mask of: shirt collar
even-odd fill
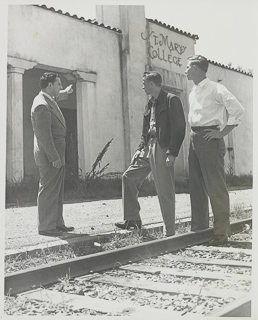
[[[46,96],[52,101],[54,101],[54,99],[48,94],[42,91],[41,92],[42,94]]]
[[[204,87],[209,81],[208,77],[207,79],[206,77],[205,79],[198,83],[197,87]]]

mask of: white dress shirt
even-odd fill
[[[149,132],[153,134],[156,134],[156,120],[155,113],[157,100],[155,99],[153,99],[153,103],[151,107],[150,125]]]
[[[189,96],[189,100],[190,106],[188,118],[189,122],[192,127],[198,126],[225,125],[237,125],[239,124],[244,113],[244,108],[228,89],[224,85],[211,81],[207,77],[198,84],[194,86],[191,91]],[[227,115],[227,123],[225,123],[225,111]]]

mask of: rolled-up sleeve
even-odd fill
[[[237,125],[240,123],[245,111],[243,107],[239,101],[236,98],[225,86],[221,85],[219,86],[218,87],[218,97],[221,102],[225,107],[227,111],[228,115],[227,125]]]

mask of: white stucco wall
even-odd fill
[[[144,6],[97,6],[97,21],[112,25],[114,20],[123,32],[123,55],[124,59],[123,70],[123,76],[126,80],[128,100],[127,99],[129,124],[124,130],[129,130],[130,134],[129,139],[131,157],[140,142],[142,127],[143,112],[148,99],[145,93],[142,89],[142,78],[143,72],[150,69],[160,72],[163,78],[163,84],[168,87],[176,88],[181,90],[179,95],[182,102],[186,118],[188,113],[188,93],[189,91],[187,79],[184,73],[189,55],[194,54],[194,48],[195,40],[165,27],[156,24],[145,18]],[[189,140],[188,138],[189,128],[187,127],[186,137],[180,152],[179,159],[176,164],[177,179],[181,176],[186,176],[188,172],[188,167],[187,163]]]
[[[144,6],[97,6],[97,21],[121,29],[123,33],[120,33],[55,12],[31,5],[9,5],[8,30],[8,56],[35,63],[35,68],[69,74],[71,82],[77,82],[72,72],[77,70],[81,74],[92,73],[95,80],[80,91],[85,95],[90,89],[90,94],[81,105],[86,108],[84,121],[80,131],[87,138],[86,145],[89,151],[88,158],[91,166],[106,143],[112,138],[115,138],[102,164],[110,163],[108,171],[124,171],[140,140],[142,125],[143,110],[148,98],[142,89],[142,75],[145,70],[156,70],[162,74],[164,85],[172,90],[176,90],[183,104],[187,125],[186,135],[176,165],[176,172],[183,176],[187,175],[188,167],[189,127],[187,119],[189,107],[188,96],[193,83],[186,78],[185,71],[188,56],[195,53],[195,39],[150,21],[145,18]],[[233,139],[235,163],[235,174],[252,173],[252,77],[211,64],[207,76],[214,81],[220,80],[239,100],[245,108],[246,112],[241,125],[232,132]],[[76,108],[75,99],[71,99],[73,104],[71,108]]]
[[[253,172],[253,99],[252,101],[253,93],[253,79],[251,76],[210,63],[207,75],[210,80],[216,81],[221,80],[219,82],[227,87],[235,96],[243,106],[245,110],[245,113],[242,119],[241,124],[232,131],[234,156],[234,167],[236,175],[249,174]],[[227,172],[229,164],[228,151],[225,157],[225,168]],[[227,148],[229,143],[228,136],[224,138]]]
[[[194,54],[194,48],[195,40],[156,24],[146,20],[146,26],[145,30],[136,28],[134,33],[137,40],[133,45],[138,49],[130,53],[130,57],[133,62],[131,66],[132,69],[135,64],[134,60],[143,65],[141,68],[136,68],[130,72],[130,77],[133,77],[131,83],[135,85],[134,89],[131,93],[131,116],[135,119],[131,145],[137,145],[139,139],[138,135],[141,133],[142,123],[142,114],[148,98],[139,88],[142,84],[142,70],[148,69],[155,70],[161,73],[164,86],[181,89],[180,96],[186,116],[188,112],[188,86],[185,74],[184,73],[189,55]],[[139,108],[135,102],[136,96],[135,98],[134,92],[139,92],[139,96],[137,103],[141,104]],[[144,59],[139,55],[143,52],[144,54]]]
[[[159,72],[163,78],[163,83],[166,89],[178,94],[182,103],[186,121],[186,132],[184,141],[180,150],[178,158],[175,163],[175,171],[177,180],[188,178],[188,164],[189,136],[190,128],[187,119],[189,108],[188,96],[192,84],[187,79],[185,72],[187,61],[187,57],[194,54],[195,39],[191,38],[162,26],[161,26],[149,21],[144,39],[149,38],[146,40],[142,40],[145,41],[149,67]]]
[[[109,171],[124,171],[124,150],[123,145],[124,133],[122,103],[121,74],[120,63],[120,53],[119,40],[121,35],[116,32],[54,12],[36,6],[18,5],[9,5],[8,30],[8,56],[36,62],[41,66],[53,67],[67,70],[67,72],[76,70],[95,73],[97,77],[96,88],[96,106],[88,106],[90,118],[89,127],[84,129],[86,135],[90,135],[91,162],[94,162],[98,154],[110,139],[115,138],[104,160],[106,163],[110,162]]]

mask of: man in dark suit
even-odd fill
[[[157,71],[144,72],[143,81],[143,88],[147,95],[150,95],[150,99],[147,105],[144,113],[142,135],[140,144],[132,159],[131,164],[122,177],[122,191],[124,215],[125,222],[114,224],[121,229],[140,229],[142,225],[140,214],[140,206],[138,200],[139,189],[147,175],[152,172],[156,188],[164,223],[164,235],[171,236],[175,234],[175,187],[174,164],[177,157],[185,135],[185,117],[180,99],[176,95],[162,91],[162,77]]]
[[[65,160],[65,150],[66,144],[65,140],[66,132],[66,125],[64,117],[56,102],[59,100],[64,100],[73,92],[72,85],[68,86],[65,90],[61,90],[62,86],[60,78],[56,73],[46,72],[40,79],[40,85],[41,91],[34,99],[31,111],[31,117],[34,134],[34,156],[36,164],[39,168],[40,179],[37,202],[38,206],[38,229],[40,235],[57,236],[65,232],[74,230],[74,228],[65,226],[63,218],[63,194],[64,190]]]

